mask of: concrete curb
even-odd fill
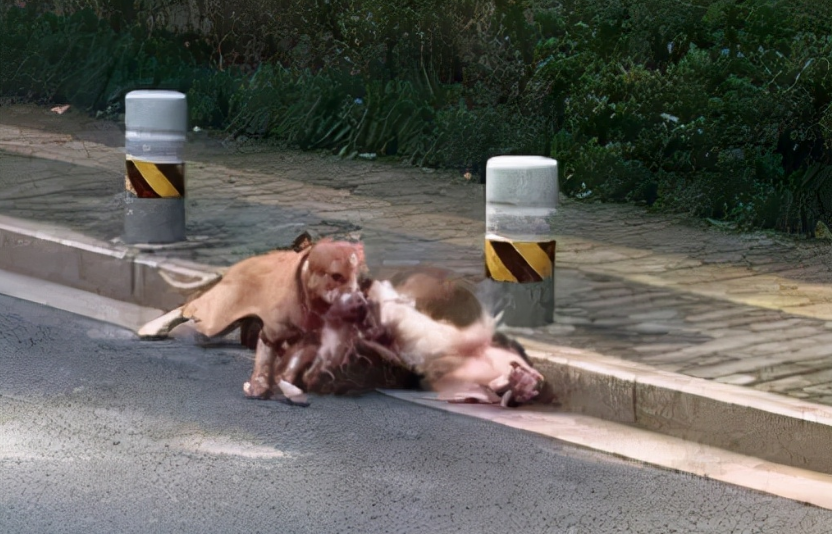
[[[168,259],[152,253],[142,252],[139,248],[99,241],[64,228],[0,215],[0,269],[47,281],[120,301],[157,309],[172,309],[182,304],[187,295],[195,289],[211,282],[219,277],[223,270],[177,259]]]
[[[657,370],[651,367],[573,348],[555,346],[520,338],[537,366],[558,395],[562,409],[752,456],[781,464],[832,475],[832,456],[828,445],[832,442],[832,408],[768,393]],[[133,247],[99,241],[63,228],[0,215],[0,269],[146,309],[129,309],[130,320],[110,321],[124,326],[146,317],[147,309],[168,310],[181,305],[189,293],[221,276],[223,269],[165,257]],[[40,298],[39,302],[103,320],[100,313],[87,313],[92,306],[69,309]],[[4,291],[21,298],[21,291]]]
[[[832,474],[832,455],[829,450],[832,439],[832,407],[807,402],[756,390],[658,370],[642,364],[620,360],[584,350],[541,343],[530,339],[517,338],[526,348],[533,362],[553,388],[564,410],[636,427],[803,469]]]

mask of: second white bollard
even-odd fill
[[[502,309],[504,325],[514,327],[533,327],[551,324],[554,320],[554,269],[556,245],[551,225],[552,217],[557,213],[558,197],[558,173],[556,160],[538,156],[499,156],[488,160],[486,170],[486,205],[485,266],[490,292]]]

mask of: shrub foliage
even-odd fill
[[[806,232],[832,217],[832,3],[813,0],[541,0],[201,0],[53,0],[49,2],[0,1],[0,91],[4,97],[69,102],[92,111],[118,111],[126,91],[138,88],[172,88],[188,93],[192,123],[250,137],[274,137],[305,149],[328,149],[346,155],[362,153],[402,157],[418,165],[465,167],[481,173],[488,157],[516,153],[550,155],[560,160],[562,191],[580,198],[638,202],[744,225]]]

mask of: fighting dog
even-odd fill
[[[180,307],[147,324],[139,330],[139,335],[144,338],[164,337],[177,325],[190,320],[198,332],[209,337],[221,335],[243,324],[241,336],[251,335],[252,325],[259,325],[254,365],[250,380],[244,384],[244,392],[248,397],[267,398],[272,394],[274,364],[286,347],[297,342],[310,332],[320,331],[323,325],[323,317],[341,294],[358,292],[359,278],[365,269],[363,245],[340,241],[324,240],[311,244],[301,236],[296,242],[295,250],[280,250],[246,259],[232,266],[217,284]]]
[[[531,366],[522,349],[495,331],[495,320],[481,306],[472,293],[463,297],[467,292],[458,285],[418,273],[396,287],[389,281],[374,281],[368,291],[368,299],[378,305],[380,326],[389,330],[397,354],[407,367],[420,376],[428,387],[438,392],[441,398],[459,401],[499,402],[504,406],[527,402],[537,397],[543,384],[543,376]],[[440,316],[461,311],[466,324],[456,324]],[[442,295],[456,295],[457,307],[438,306],[437,302],[447,301]]]
[[[437,275],[437,271],[399,274],[390,281],[365,281],[363,292],[341,295],[324,316],[324,324],[317,334],[308,336],[287,350],[276,366],[274,376],[281,391],[291,402],[305,402],[304,391],[319,393],[347,393],[379,388],[410,388],[416,385],[439,392],[440,398],[460,402],[485,402],[513,406],[531,401],[541,392],[544,377],[532,367],[520,345],[494,330],[495,322],[485,311],[470,289],[460,281]]]

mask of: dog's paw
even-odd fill
[[[511,393],[510,398],[510,402],[521,403],[526,403],[538,396],[543,380],[543,376],[533,368],[529,368],[513,363],[513,368],[508,377],[508,388]],[[504,397],[504,402],[507,402]]]
[[[538,396],[544,383],[544,379],[543,375],[533,368],[522,365],[516,362],[511,362],[511,370],[507,375],[503,375],[496,378],[489,383],[489,388],[501,398],[500,404],[505,407],[514,407],[529,402]]]
[[[307,397],[303,390],[284,380],[280,380],[277,385],[278,387],[285,397],[287,402],[292,405],[302,406],[304,407],[309,406],[308,398]]]
[[[269,388],[267,380],[263,377],[256,377],[251,380],[253,381],[245,382],[243,386],[243,390],[246,397],[254,399],[268,399],[271,395],[271,389]]]

